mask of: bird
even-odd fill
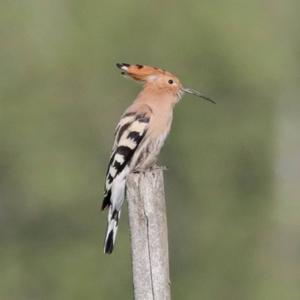
[[[156,161],[162,147],[170,131],[173,117],[173,108],[180,100],[185,93],[191,94],[202,98],[215,104],[215,102],[198,91],[190,88],[185,88],[177,77],[173,74],[163,69],[146,65],[122,63],[117,63],[116,66],[121,70],[121,74],[143,84],[143,88],[134,101],[125,111],[122,115],[116,127],[113,146],[106,174],[102,210],[108,207],[107,224],[107,228],[104,243],[104,253],[111,254],[114,248],[120,217],[122,205],[125,197],[126,181],[127,176],[133,172],[142,172],[155,166]]]

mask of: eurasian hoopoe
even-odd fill
[[[106,175],[106,179],[102,209],[108,207],[108,220],[107,231],[104,244],[104,253],[110,253],[113,251],[121,210],[125,195],[126,178],[130,172],[146,170],[154,165],[158,155],[170,130],[173,114],[173,106],[180,100],[184,93],[192,94],[203,98],[214,103],[215,102],[192,89],[184,88],[176,76],[162,69],[144,65],[132,65],[124,63],[118,63],[117,67],[121,69],[123,75],[143,83],[144,87],[130,107],[123,114],[116,128],[114,143]]]

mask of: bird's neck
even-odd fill
[[[162,109],[173,109],[174,105],[179,101],[179,99],[178,95],[168,92],[163,91],[159,89],[155,89],[147,87],[145,87],[138,95],[135,102],[141,103],[145,103],[151,107],[153,106]]]

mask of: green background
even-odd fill
[[[299,1],[288,0],[262,1],[191,1],[113,1],[45,0],[10,1],[2,0],[0,6],[0,282],[0,300],[71,299],[132,299],[131,258],[126,204],[123,212],[115,251],[110,257],[103,254],[102,245],[107,213],[100,212],[105,171],[113,140],[113,132],[119,117],[141,88],[133,82],[124,80],[115,67],[116,62],[148,64],[161,67],[177,74],[185,85],[200,90],[217,101],[216,106],[187,95],[176,108],[173,127],[159,160],[169,168],[164,177],[168,210],[172,299],[237,300],[300,299],[300,193],[299,189],[300,151],[300,117],[299,94],[300,42]]]

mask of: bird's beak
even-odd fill
[[[204,99],[212,103],[216,104],[217,103],[213,100],[203,95],[203,94],[196,90],[188,88],[182,88],[182,91],[186,93],[191,94]]]

